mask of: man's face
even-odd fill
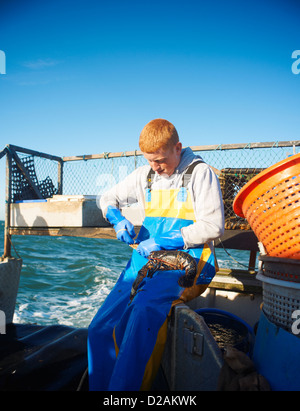
[[[153,153],[142,153],[147,160],[153,171],[160,175],[167,174],[165,175],[171,176],[180,162],[180,157],[182,148],[182,144],[179,142],[174,146],[169,148],[163,149],[162,148]]]

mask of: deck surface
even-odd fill
[[[0,391],[76,391],[80,383],[82,377],[87,367],[87,352],[86,348],[87,334],[87,329],[78,329],[62,325],[41,326],[32,324],[10,324],[6,326],[6,334],[0,334]]]

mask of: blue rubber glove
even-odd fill
[[[146,258],[149,256],[152,251],[157,251],[161,250],[161,247],[157,244],[156,243],[154,238],[150,238],[150,239],[145,240],[140,243],[139,244],[136,250],[139,254]]]
[[[135,233],[133,224],[129,221],[123,216],[118,208],[112,206],[108,206],[107,212],[106,215],[107,220],[112,224],[116,232],[117,238],[119,240],[124,242],[128,244],[132,244],[134,243],[133,238],[134,238],[136,234]]]
[[[152,251],[157,251],[163,249],[182,249],[184,246],[184,241],[180,230],[175,230],[164,233],[162,236],[156,236],[147,240],[141,242],[138,246],[136,251],[144,257],[148,257]]]

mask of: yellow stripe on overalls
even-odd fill
[[[209,284],[195,284],[212,252],[211,248],[206,244],[204,244],[201,256],[198,263],[197,272],[193,286],[184,290],[179,298],[173,302],[168,316],[158,332],[156,343],[150,358],[147,363],[144,374],[141,390],[150,390],[160,365],[167,337],[167,323],[173,307],[177,304],[189,301],[202,294],[207,288]],[[196,222],[191,196],[188,190],[182,193],[182,188],[178,189],[158,190],[151,190],[151,197],[150,201],[146,201],[145,213],[146,217],[166,217],[193,221]]]
[[[151,190],[151,201],[146,202],[145,211],[145,215],[149,217],[165,217],[176,218],[195,221],[195,216],[192,202],[190,194],[187,190],[184,189],[187,196],[185,201],[180,201],[182,190],[182,188],[178,189]]]

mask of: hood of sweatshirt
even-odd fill
[[[199,159],[203,161],[202,157],[198,155],[195,155],[191,148],[189,147],[185,147],[187,148],[182,149],[181,156],[181,160],[179,164],[175,170],[175,172],[182,173],[190,164]]]

